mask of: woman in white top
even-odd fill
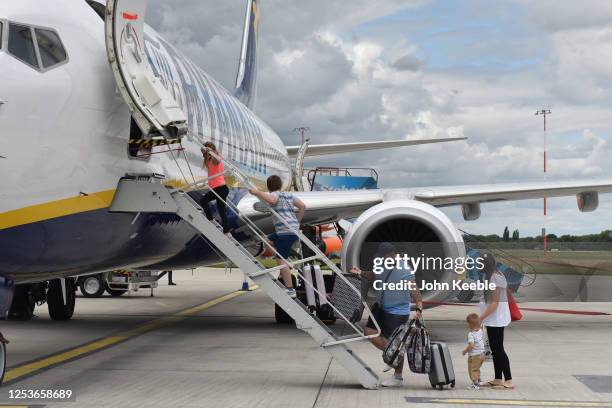
[[[482,293],[479,304],[481,313],[480,316],[480,321],[485,325],[493,357],[493,361],[495,374],[495,379],[487,383],[492,387],[514,389],[512,379],[509,359],[504,348],[504,328],[509,325],[511,320],[509,307],[507,297],[507,289],[508,285],[505,277],[497,268],[496,262],[493,255],[487,252],[482,252],[484,267],[482,271],[485,275],[485,281],[490,284],[492,283],[496,285],[495,290],[486,290]]]

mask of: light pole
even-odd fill
[[[305,127],[301,126],[303,127],[297,127],[292,130],[295,132],[299,132],[301,135],[301,145],[303,145],[305,141],[305,132],[309,131],[310,129],[309,127]]]
[[[547,126],[546,117],[552,113],[550,109],[541,109],[535,112],[536,116],[543,115],[543,167],[544,179],[546,179],[547,165],[547,149],[546,136]],[[546,255],[547,249],[547,241],[546,230],[544,227],[542,231],[543,235],[543,242],[544,252]],[[548,198],[544,197],[543,202],[543,214],[546,218],[547,212],[547,199]]]

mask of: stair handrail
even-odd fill
[[[281,222],[317,255],[321,261],[327,265],[333,273],[347,284],[359,297],[364,307],[375,326],[376,333],[367,335],[330,302],[329,304],[335,312],[337,312],[342,319],[351,326],[360,337],[336,341],[332,342],[333,344],[374,338],[381,335],[381,329],[365,299],[361,299],[361,291],[354,287],[339,268],[311,241],[298,229],[294,228],[269,205],[264,202],[272,216]],[[229,200],[225,200],[212,188],[208,185],[207,181],[213,178],[219,177],[219,173],[191,183],[186,184],[175,190],[185,191],[185,189],[194,189],[200,186],[204,189],[207,189],[215,195],[216,199],[226,204],[264,244],[268,246],[275,254],[279,258],[291,266],[289,261],[280,255],[274,247],[267,244],[267,235],[250,219],[239,211],[238,207],[234,203]],[[229,168],[229,173],[234,175],[239,182],[249,189],[257,187],[250,180],[240,169],[231,162],[215,152],[209,150],[210,154]],[[309,282],[298,269],[288,267],[295,270],[305,283],[311,287],[319,296],[325,297],[326,293],[322,292]],[[227,168],[223,174],[228,172]]]
[[[473,241],[483,245],[487,249],[499,252],[501,256],[516,262],[517,263],[526,265],[532,271],[533,277],[530,283],[525,285],[521,284],[520,287],[527,287],[532,285],[536,282],[537,273],[535,268],[532,264],[520,257],[513,255],[508,252],[485,241],[480,240],[475,236],[461,229],[458,230],[465,235],[472,239]],[[527,274],[523,269],[522,272],[523,276],[526,276]]]

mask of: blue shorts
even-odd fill
[[[279,234],[275,232],[275,233],[268,235],[268,239],[273,243],[277,252],[285,259],[289,256],[291,249],[294,244],[298,239],[297,235],[291,234]]]

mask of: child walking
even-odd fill
[[[467,316],[466,320],[469,328],[468,339],[468,343],[462,353],[464,355],[468,354],[468,369],[470,378],[473,383],[467,388],[472,389],[479,389],[481,381],[480,374],[480,369],[485,359],[485,352],[484,337],[481,323],[479,317],[476,313],[472,313]]]

